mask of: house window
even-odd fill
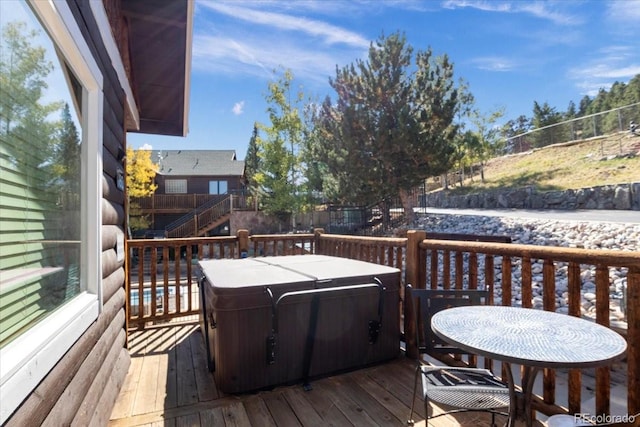
[[[167,179],[165,182],[165,194],[187,194],[187,179]]]
[[[0,2],[0,110],[0,281],[0,400],[4,403],[0,409],[0,425],[6,419],[97,317],[100,307],[98,296],[100,292],[100,195],[102,169],[98,147],[102,131],[101,75],[86,46],[66,3],[38,2]]]
[[[228,188],[227,181],[209,181],[209,194],[227,194]]]

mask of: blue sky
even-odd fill
[[[186,138],[129,134],[128,143],[135,148],[150,146],[154,149],[234,149],[239,159],[244,159],[255,122],[268,123],[265,96],[269,82],[275,79],[273,70],[290,69],[295,77],[295,84],[308,96],[320,99],[334,94],[328,83],[329,77],[334,77],[336,66],[342,67],[366,56],[369,43],[384,33],[404,32],[408,43],[417,51],[431,47],[435,55],[447,54],[455,66],[456,78],[464,78],[475,98],[476,106],[484,114],[504,107],[504,121],[523,115],[532,116],[533,102],[546,103],[563,112],[571,100],[578,104],[583,95],[595,95],[600,87],[608,89],[614,81],[627,82],[640,71],[640,0],[565,0],[549,1],[447,0],[443,1],[377,0],[291,0],[233,1],[197,0],[195,7],[190,101],[189,132]]]

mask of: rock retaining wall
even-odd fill
[[[559,209],[563,210],[586,209],[627,210],[640,210],[640,182],[634,183],[609,185],[574,190],[539,192],[532,187],[488,192],[475,194],[457,195],[445,190],[430,193],[425,195],[425,203],[421,206],[443,208],[478,208],[497,209],[504,208],[527,209]]]

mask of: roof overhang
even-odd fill
[[[121,10],[127,26],[129,58],[123,58],[128,64],[132,89],[140,120],[127,121],[127,130],[131,132],[177,136],[187,136],[189,105],[194,2],[190,0],[121,0]]]

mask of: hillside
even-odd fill
[[[508,155],[492,159],[484,167],[485,183],[481,181],[478,167],[472,179],[467,178],[462,186],[450,180],[450,189],[454,194],[473,193],[502,188],[514,188],[528,186],[533,186],[539,191],[573,189],[620,183],[640,182],[640,136],[632,136],[627,132],[581,141],[574,141],[562,144],[557,144],[523,153]]]

